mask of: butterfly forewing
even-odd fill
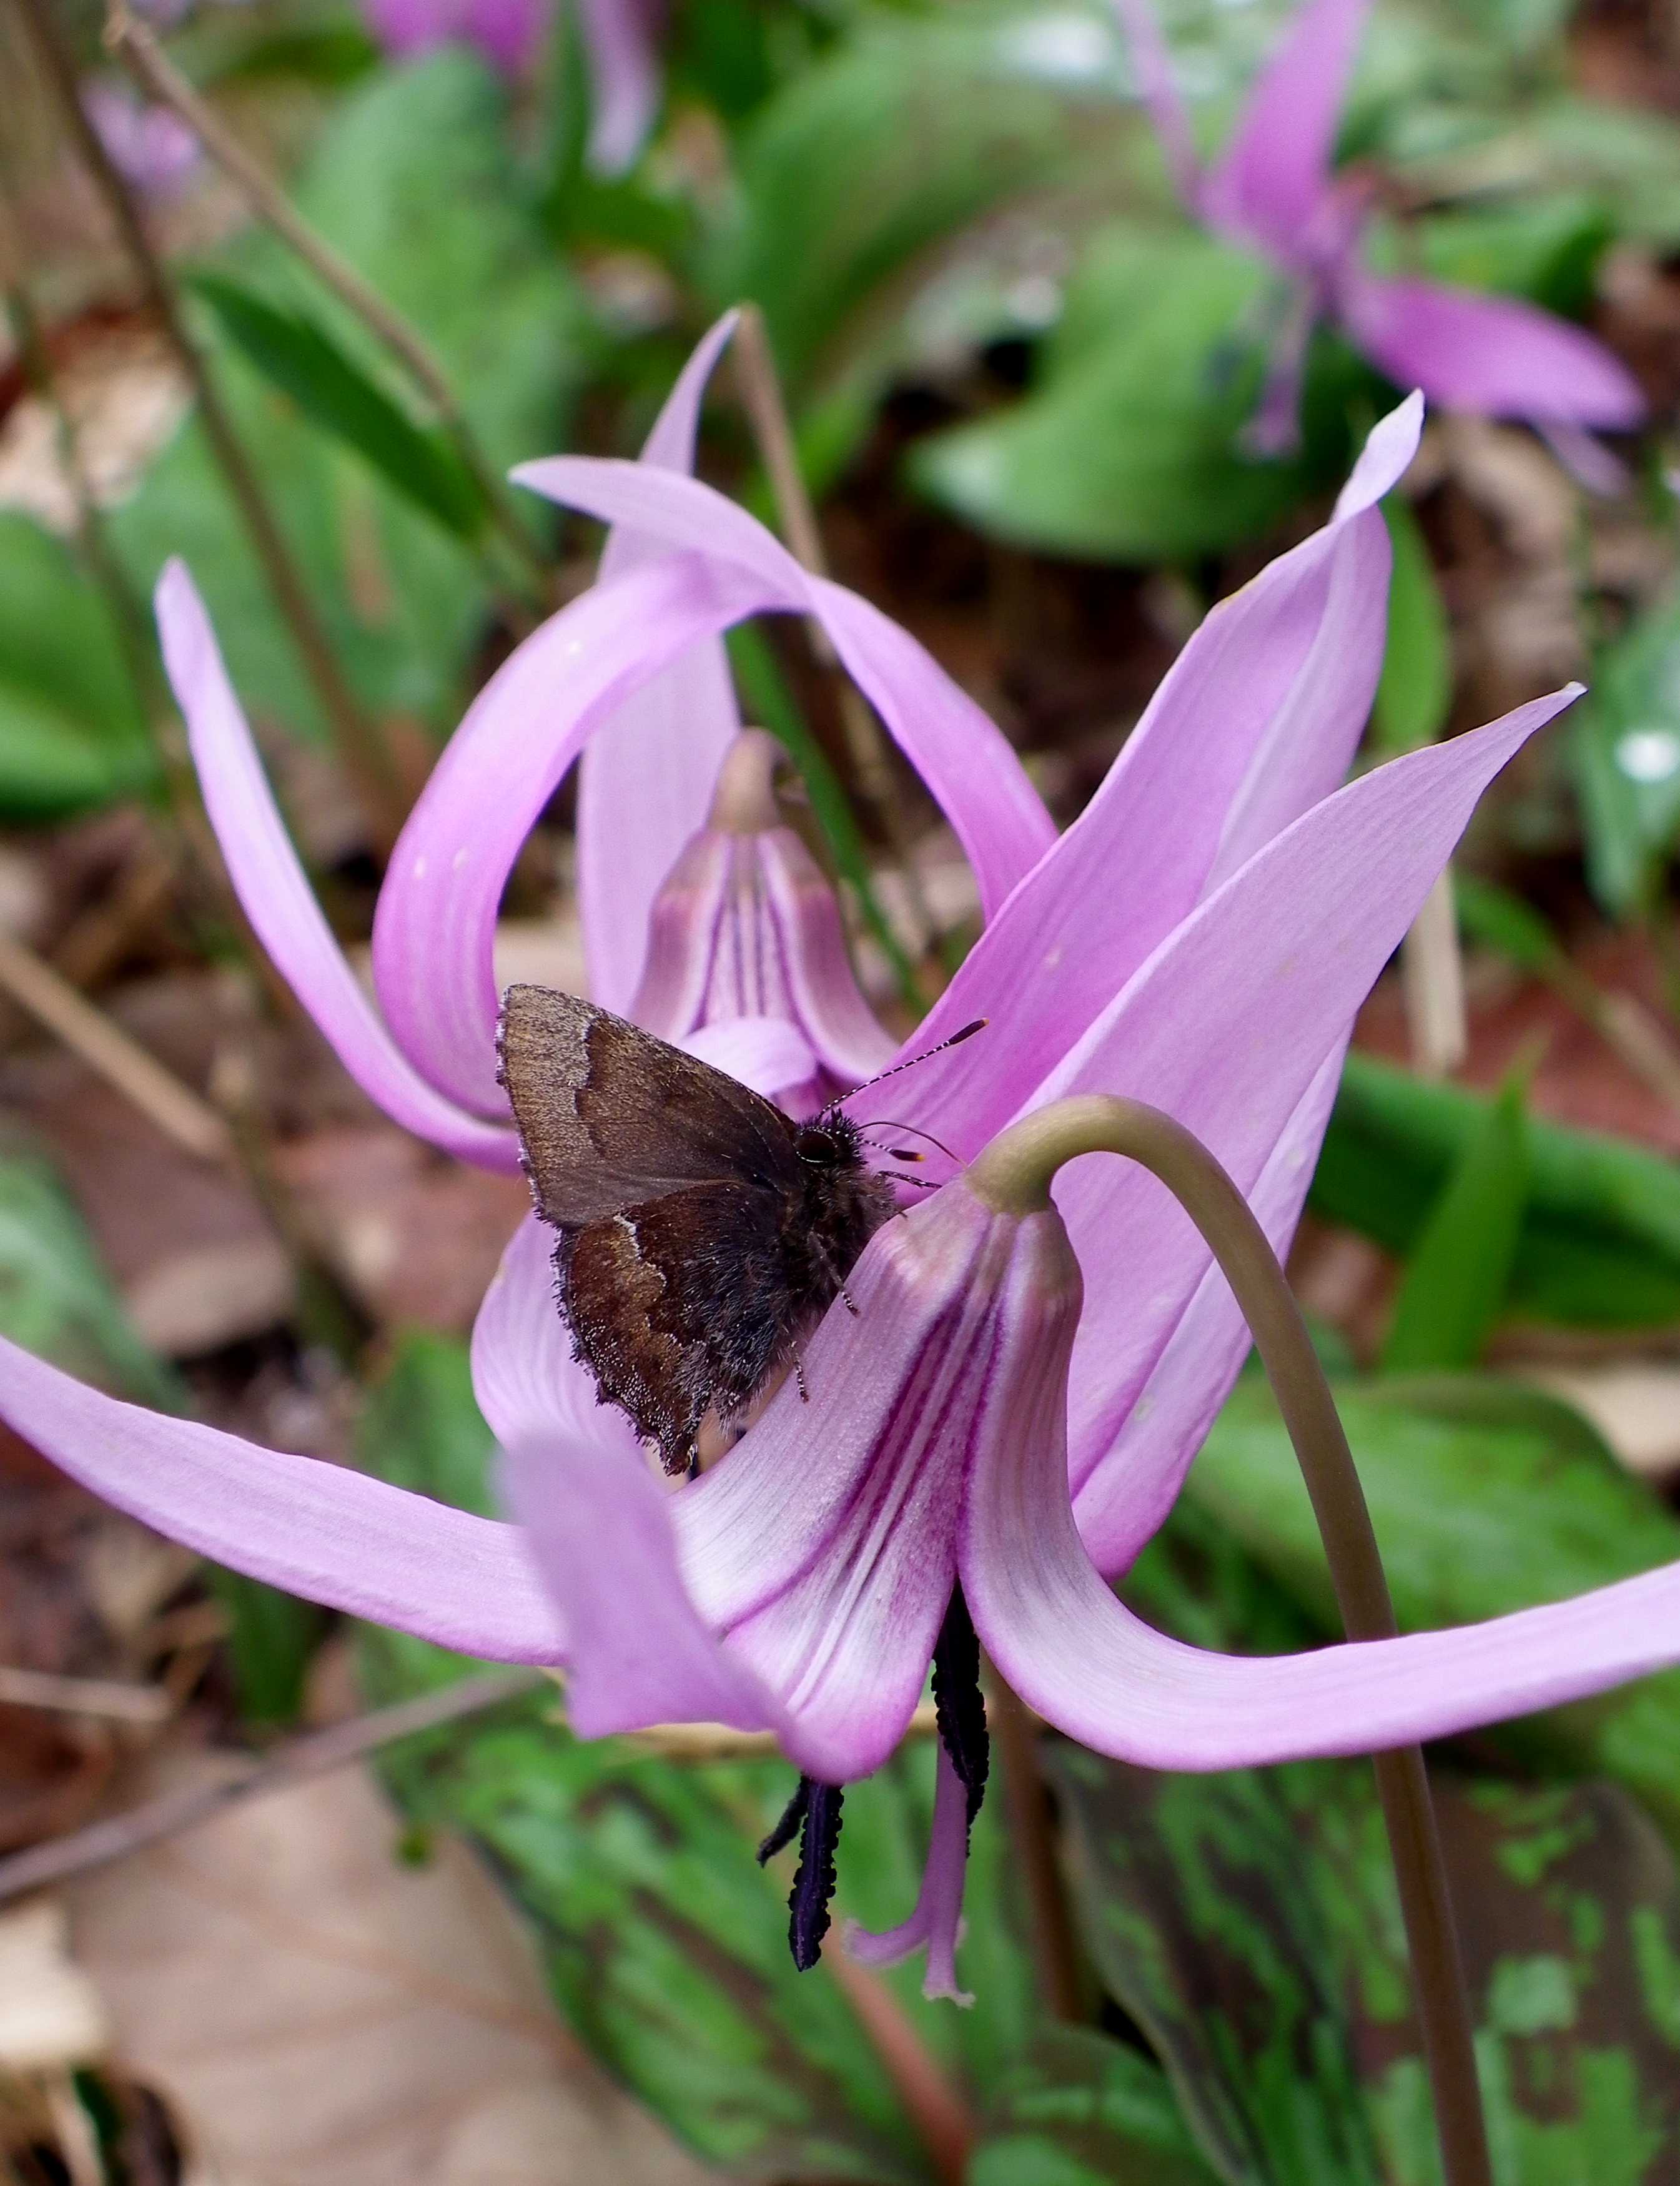
[[[778,1109],[726,1074],[577,997],[533,985],[513,985],[506,992],[500,1037],[501,1076],[512,1103],[540,1214],[557,1225],[580,1225],[703,1181],[745,1180],[779,1191],[795,1187],[800,1176],[792,1126]]]

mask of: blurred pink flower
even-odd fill
[[[1252,89],[1229,141],[1211,167],[1200,161],[1152,0],[1114,0],[1171,177],[1186,208],[1215,233],[1267,255],[1295,285],[1295,305],[1278,340],[1251,437],[1258,452],[1274,452],[1294,444],[1307,341],[1317,319],[1334,321],[1363,354],[1399,387],[1419,387],[1433,403],[1488,416],[1523,419],[1556,435],[1565,460],[1603,473],[1608,460],[1594,443],[1582,448],[1579,428],[1632,429],[1644,419],[1646,403],[1631,374],[1601,343],[1547,311],[1524,302],[1422,279],[1374,274],[1362,262],[1370,206],[1355,179],[1336,177],[1332,165],[1339,118],[1370,0],[1310,0]]]
[[[630,166],[640,151],[658,110],[662,90],[658,50],[668,13],[669,0],[578,0],[579,17],[588,61],[593,96],[593,121],[589,149],[591,164],[604,173],[617,173]]]
[[[188,125],[166,107],[148,103],[126,83],[100,81],[85,85],[81,95],[82,108],[111,161],[127,182],[143,197],[162,200],[179,191],[198,167],[202,156],[197,138]]]
[[[613,1008],[686,994],[666,1023],[720,1062],[776,1090],[814,1061],[843,1080],[878,1049],[826,942],[803,959],[817,989],[691,979],[689,956],[749,926],[707,817],[737,731],[719,633],[748,614],[814,614],[945,813],[974,867],[986,928],[914,1048],[983,1013],[990,1029],[901,1079],[893,1106],[972,1159],[1016,1119],[1070,1093],[1120,1092],[1165,1107],[1215,1151],[1281,1249],[1298,1215],[1356,1008],[1414,916],[1487,782],[1573,691],[1343,782],[1383,657],[1389,549],[1378,502],[1411,459],[1422,420],[1416,395],[1375,429],[1330,523],[1214,610],[1180,656],[1085,814],[1060,840],[1000,732],[907,634],[854,593],[806,575],[748,515],[686,474],[700,392],[727,322],[688,367],[640,464],[555,458],[522,473],[526,483],[617,524],[601,581],[528,638],[479,695],[394,853],[375,927],[376,1007],[339,952],[286,837],[196,592],[177,564],[159,586],[160,625],[212,820],[252,923],[352,1075],[400,1122],[465,1158],[512,1169],[518,1152],[495,1075],[492,936],[502,888],[528,832],[585,748],[580,874],[596,996]],[[1247,1332],[1196,1231],[1151,1176],[1110,1158],[1076,1161],[1056,1180],[1056,1209],[1021,1213],[988,1191],[984,1160],[877,1234],[804,1358],[809,1403],[790,1384],[711,1471],[673,1490],[576,1364],[552,1303],[548,1236],[528,1217],[512,1239],[473,1331],[473,1382],[503,1452],[513,1523],[484,1521],[351,1471],[115,1402],[9,1345],[0,1348],[0,1415],[97,1494],[203,1553],[286,1589],[482,1657],[566,1665],[572,1723],[585,1736],[685,1718],[772,1729],[807,1779],[788,1819],[831,1845],[841,1785],[881,1765],[899,1742],[932,1662],[944,1713],[972,1676],[972,1633],[1028,1703],[1093,1748],[1156,1767],[1211,1768],[1408,1742],[1588,1693],[1680,1657],[1680,1568],[1472,1628],[1256,1661],[1184,1648],[1138,1623],[1108,1589],[1159,1524],[1247,1348]],[[952,1994],[965,1847],[984,1764],[974,1724],[947,1720],[924,1890],[902,1928],[857,1946],[877,1958],[925,1946],[929,1992]],[[812,1949],[826,1915],[818,1862],[796,1888],[794,1935]],[[793,916],[775,931],[798,956],[811,931]],[[860,1045],[831,1044],[837,1010]]]
[[[363,13],[374,36],[389,52],[401,58],[424,53],[447,44],[458,43],[473,48],[503,76],[515,78],[527,70],[540,52],[552,15],[552,0],[363,0]]]

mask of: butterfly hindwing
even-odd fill
[[[512,1107],[540,1215],[563,1227],[588,1223],[699,1183],[731,1179],[783,1193],[798,1186],[799,1170],[790,1123],[772,1104],[724,1073],[579,997],[524,984],[506,991],[499,1040],[500,1074]]]
[[[742,1408],[785,1357],[804,1316],[787,1292],[777,1202],[769,1195],[733,1181],[697,1185],[586,1224],[564,1236],[556,1255],[562,1303],[579,1358],[594,1375],[602,1398],[624,1410],[643,1437],[657,1443],[667,1466],[679,1471],[690,1460],[700,1426],[709,1411],[725,1420]]]

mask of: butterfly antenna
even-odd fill
[[[904,1132],[927,1141],[959,1167],[962,1166],[960,1159],[944,1141],[925,1129],[892,1119],[876,1119],[859,1127],[860,1130],[880,1128]],[[921,1156],[892,1148],[884,1148],[900,1160],[915,1161],[921,1159]]]
[[[864,1083],[845,1097],[850,1101],[857,1093],[920,1064],[961,1043],[988,1027],[989,1019],[982,1017],[971,1022],[937,1045],[896,1064]]]

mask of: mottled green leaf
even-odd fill
[[[1533,1118],[1529,1124],[1529,1191],[1509,1294],[1512,1311],[1540,1319],[1599,1328],[1658,1326],[1680,1320],[1680,1173],[1672,1161],[1629,1142]],[[1429,1210],[1488,1111],[1489,1098],[1453,1085],[1426,1083],[1364,1054],[1350,1055],[1309,1197],[1313,1210],[1404,1255],[1414,1249]]]
[[[1162,2069],[1145,2054],[1091,2029],[1068,2026],[1047,2028],[1011,2066],[998,2092],[988,2132],[970,2161],[966,2186],[1212,2186],[1218,2177],[1199,2154]]]
[[[470,540],[482,530],[487,511],[482,493],[452,449],[436,434],[423,430],[304,311],[279,309],[255,291],[224,276],[199,275],[191,285],[214,310],[223,328],[249,361],[312,422],[351,446],[398,490],[456,535]]]
[[[1336,1395],[1367,1496],[1402,1628],[1411,1631],[1469,1623],[1570,1597],[1680,1558],[1680,1524],[1647,1486],[1620,1466],[1581,1416],[1550,1396],[1491,1376],[1441,1376],[1367,1385],[1341,1383]],[[1296,1462],[1263,1380],[1254,1376],[1238,1384],[1192,1469],[1187,1493],[1313,1614],[1322,1634],[1338,1630],[1322,1549]],[[1665,1671],[1600,1696],[1481,1735],[1523,1760],[1613,1776],[1635,1791],[1670,1828],[1680,1833],[1680,1672]]]
[[[1329,1763],[1196,1778],[1154,1776],[1053,1741],[1049,1763],[1072,1829],[1074,1886],[1087,1940],[1113,1993],[1158,2042],[1209,2158],[1229,2186],[1440,2185],[1426,2076],[1411,2008],[1403,1930],[1371,1771],[1364,1763]],[[1472,2004],[1498,2186],[1655,2186],[1680,2122],[1680,2049],[1675,2021],[1680,1897],[1672,1854],[1631,1800],[1605,1785],[1527,1788],[1436,1770],[1436,1796]]]
[[[97,588],[66,546],[25,514],[0,511],[0,819],[14,824],[60,820],[134,793],[156,779],[157,765],[136,689],[110,612]]]
[[[1475,1365],[1504,1306],[1528,1190],[1528,1128],[1525,1105],[1526,1078],[1519,1073],[1508,1080],[1464,1146],[1426,1219],[1399,1286],[1380,1359],[1384,1371],[1399,1374]]]
[[[1386,647],[1382,671],[1374,703],[1374,722],[1378,743],[1386,752],[1407,751],[1434,741],[1444,728],[1451,707],[1453,681],[1449,625],[1427,545],[1411,506],[1397,495],[1390,495],[1382,506],[1393,552]]]
[[[753,1852],[793,1788],[793,1771],[781,1759],[686,1766],[642,1756],[625,1741],[577,1742],[563,1729],[558,1694],[403,1746],[386,1773],[404,1811],[421,1827],[458,1830],[483,1852],[529,1920],[557,2004],[596,2054],[685,2139],[711,2158],[770,2178],[865,2180],[911,2186],[927,2177],[917,2145],[871,2045],[827,1970],[798,1975],[787,1950],[787,1859],[761,1873]],[[359,1441],[363,1463],[403,1486],[474,1509],[488,1508],[490,1439],[473,1400],[464,1346],[432,1335],[405,1339],[369,1405]],[[977,2092],[988,2094],[1025,2037],[1033,2004],[1030,1970],[1005,1915],[1006,1836],[990,1813],[977,1831],[960,1968],[978,1999],[968,2012],[923,2002],[916,1965],[886,1975],[925,2042]],[[881,1928],[901,1920],[915,1900],[931,1818],[933,1750],[921,1744],[846,1795],[837,1914]],[[402,1635],[369,1628],[361,1649],[367,1682],[379,1698],[394,1698],[458,1675],[459,1660]]]

